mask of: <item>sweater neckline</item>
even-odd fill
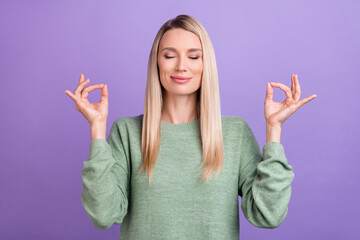
[[[177,124],[169,123],[162,121],[161,122],[161,128],[162,132],[180,133],[187,132],[197,132],[200,130],[199,119],[198,119],[185,123]]]

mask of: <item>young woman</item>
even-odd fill
[[[301,106],[313,99],[316,95],[300,100],[300,87],[297,75],[293,74],[291,88],[280,83],[268,83],[265,102],[266,142],[261,152],[257,141],[247,122],[242,117],[221,115],[217,68],[213,46],[205,28],[193,17],[186,15],[180,15],[165,23],[157,33],[149,57],[144,114],[132,117],[120,117],[113,124],[106,141],[106,122],[108,115],[108,96],[107,85],[99,84],[83,87],[90,82],[81,74],[78,86],[73,93],[65,91],[76,103],[76,107],[90,123],[92,140],[90,144],[90,151],[82,172],[83,188],[81,199],[84,207],[94,226],[100,229],[108,229],[114,224],[121,224],[120,239],[239,239],[239,215],[238,196],[242,197],[241,208],[247,220],[255,226],[263,228],[274,228],[279,226],[286,216],[291,193],[291,183],[294,177],[293,169],[287,162],[280,137],[282,123]],[[283,103],[273,102],[273,87],[278,87],[286,93],[287,98]],[[87,101],[88,93],[101,87],[101,102],[93,104]]]

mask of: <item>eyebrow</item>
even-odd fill
[[[202,49],[196,48],[191,48],[187,50],[190,52],[199,51],[203,52],[202,51]],[[171,47],[165,47],[167,48],[163,48],[161,51],[161,52],[165,50],[176,51],[176,49]]]

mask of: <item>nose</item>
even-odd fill
[[[178,71],[182,71],[186,70],[186,64],[185,57],[181,57],[177,58],[179,59],[176,64],[176,69],[174,70]]]

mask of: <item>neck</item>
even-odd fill
[[[197,108],[197,91],[193,94],[184,96],[178,95],[168,95],[164,96],[164,104],[161,117],[161,121],[177,124],[185,123],[193,121],[199,118]]]

